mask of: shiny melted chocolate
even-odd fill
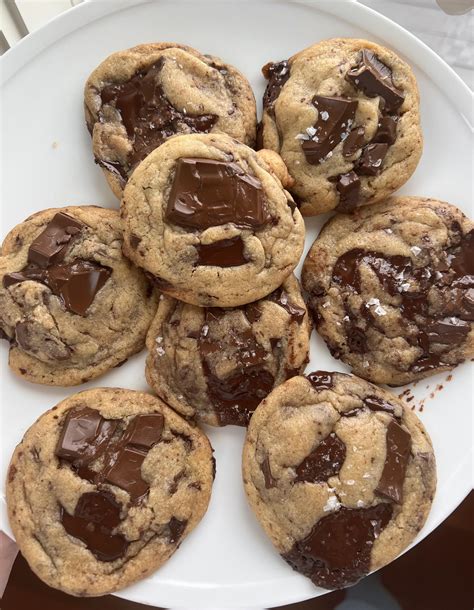
[[[392,503],[381,503],[369,508],[353,509],[343,507],[318,521],[308,536],[294,544],[290,551],[282,556],[291,567],[311,579],[314,584],[329,589],[343,588],[356,583],[370,571],[371,552],[375,540],[390,521],[393,511]]]
[[[69,311],[78,315],[85,316],[96,295],[112,274],[112,270],[95,262],[77,258],[69,263],[61,262],[64,258],[75,237],[86,227],[83,223],[63,213],[57,213],[48,224],[45,229],[30,245],[28,253],[28,263],[21,271],[7,274],[3,278],[3,284],[4,288],[26,281],[35,281],[46,285],[54,295],[58,297],[65,308]]]
[[[396,422],[392,420],[388,426],[386,434],[386,457],[382,474],[375,491],[379,495],[400,505],[403,500],[403,487],[406,471],[411,453],[411,435]]]
[[[168,100],[160,83],[160,74],[165,60],[161,57],[157,62],[145,70],[138,72],[129,80],[123,83],[106,85],[101,91],[102,106],[111,106],[117,109],[132,144],[133,149],[128,158],[129,170],[130,170],[167,139],[178,133],[207,133],[212,129],[218,120],[218,116],[213,114],[191,115],[177,109]],[[105,121],[103,107],[99,113],[99,121]]]
[[[318,483],[327,481],[329,478],[338,474],[345,460],[346,454],[346,447],[344,443],[335,433],[331,433],[327,437],[320,441],[316,447],[295,469],[296,475],[295,481],[300,482],[305,482]]]
[[[204,321],[198,341],[203,369],[207,382],[207,391],[221,425],[229,424],[247,426],[255,409],[274,387],[274,377],[265,367],[266,350],[259,344],[250,328],[239,332],[233,329],[226,338],[225,346],[221,341],[212,339],[212,326],[219,323],[220,319],[225,315],[225,311],[215,308],[207,308]],[[231,349],[233,358],[237,361],[237,369],[228,376],[222,379],[215,374],[212,364],[212,354]]]
[[[268,81],[264,94],[263,101],[263,108],[272,114],[274,113],[273,108],[276,100],[280,94],[282,88],[289,78],[290,76],[290,69],[288,61],[286,60],[276,63],[268,63],[261,69],[264,76]]]
[[[246,172],[236,163],[223,162],[212,159],[190,158],[181,158],[177,160],[175,174],[168,201],[165,217],[166,222],[188,229],[204,230],[210,227],[231,223],[240,228],[256,230],[263,228],[271,220],[265,205],[265,198],[261,183],[256,177]]]
[[[354,249],[343,254],[337,261],[333,269],[332,282],[342,287],[361,293],[360,267],[365,266],[371,269],[389,295],[398,297],[401,314],[407,319],[416,323],[419,329],[414,343],[424,351],[411,368],[412,372],[420,373],[431,370],[443,365],[443,353],[452,346],[460,345],[465,339],[471,328],[470,321],[474,320],[471,294],[474,287],[474,230],[463,236],[459,229],[454,245],[447,248],[440,262],[436,264],[431,263],[416,267],[411,258],[398,255],[389,256],[378,252]],[[443,310],[434,314],[430,310],[429,292],[433,289],[439,290],[443,296]],[[348,341],[359,331],[363,336],[365,343],[365,331],[357,327],[357,317],[352,313],[345,325]],[[370,319],[366,314],[360,315],[371,325]],[[366,351],[366,344],[362,342],[360,353]]]

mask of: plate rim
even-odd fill
[[[365,30],[372,36],[383,39],[386,44],[395,49],[403,47],[403,55],[425,72],[428,78],[439,87],[458,112],[472,133],[474,122],[474,94],[463,80],[439,55],[413,34],[387,17],[355,0],[259,0],[267,4],[301,5],[328,13]],[[0,87],[2,87],[26,65],[40,53],[68,35],[106,16],[141,5],[152,4],[175,4],[185,0],[115,0],[111,2],[86,1],[59,15],[34,32],[29,34],[10,49],[0,59]],[[245,598],[252,599],[252,606],[274,607],[313,598],[314,594],[304,595],[274,596],[269,606],[268,600],[274,592],[271,581],[267,583],[205,587],[210,592],[217,608],[243,608],[242,603],[235,600],[231,591],[246,588]],[[467,476],[464,482],[462,473],[470,467],[472,448],[449,478],[458,481],[455,485],[459,493],[453,495],[448,514],[438,519],[430,534],[458,506],[471,490],[472,484]],[[132,587],[115,593],[119,597],[144,604],[155,604]],[[6,515],[5,499],[2,492],[0,511],[0,528]],[[193,608],[211,608],[204,600],[193,600]],[[195,595],[200,589],[199,584],[188,587]],[[416,543],[420,542],[427,534],[417,536]],[[222,600],[215,601],[215,595],[221,593]],[[251,0],[236,0],[244,5]],[[218,0],[208,0],[204,2],[210,4]],[[440,87],[439,81],[444,81],[444,87]],[[412,544],[402,554],[412,548]],[[229,3],[233,0],[220,0]]]

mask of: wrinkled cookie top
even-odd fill
[[[0,327],[11,344],[10,363],[14,370],[25,378],[35,382],[64,385],[72,385],[96,376],[121,362],[141,348],[156,305],[156,299],[148,282],[140,270],[134,269],[121,253],[122,237],[118,212],[91,206],[82,206],[47,210],[37,213],[11,231],[4,242],[0,258]]]
[[[410,68],[394,52],[364,40],[336,39],[319,43],[284,61],[267,64],[262,70],[268,82],[263,102],[264,106],[262,146],[280,152],[295,182],[292,190],[296,195],[302,213],[308,215],[318,214],[335,208],[345,212],[387,197],[404,183],[415,169],[421,154],[422,142],[419,123],[419,97],[415,78]]]
[[[429,511],[436,484],[435,462],[429,437],[417,417],[390,393],[351,375],[318,371],[305,377],[295,377],[273,391],[260,405],[250,422],[243,460],[244,483],[250,504],[267,533],[283,557],[292,567],[312,580],[315,585],[331,589],[342,588],[355,583],[369,572],[393,560],[411,541],[422,526]]]
[[[156,317],[147,336],[148,357],[147,364],[147,379],[155,391],[169,404],[184,415],[212,425],[247,425],[253,412],[263,398],[275,387],[287,379],[302,372],[308,360],[311,326],[297,280],[291,275],[282,286],[260,301],[233,309],[201,308],[183,303],[169,297],[161,297]]]
[[[180,136],[171,139],[154,151],[135,171],[127,185],[122,202],[125,237],[125,250],[128,257],[152,275],[157,286],[164,293],[190,303],[202,306],[232,307],[254,301],[277,289],[296,266],[302,251],[304,240],[304,223],[289,194],[284,189],[269,165],[250,148],[224,135],[211,134]]]
[[[332,354],[350,365],[355,373],[377,383],[400,385],[452,367],[474,354],[474,335],[472,327],[474,316],[474,225],[460,210],[446,203],[414,197],[400,197],[366,210],[354,216],[339,216],[327,224],[311,249],[304,264],[303,284],[309,295],[309,305],[314,314],[317,329],[326,341]]]
[[[240,72],[218,58],[201,54],[190,47],[168,43],[142,45],[112,54],[97,67],[88,79],[85,89],[85,105],[87,125],[93,137],[93,145],[96,161],[105,171],[113,189],[118,196],[134,168],[153,150],[174,134],[224,132],[249,145],[253,145],[255,140],[256,108],[253,94],[248,82]]]
[[[155,570],[172,554],[182,540],[197,524],[206,510],[212,485],[213,469],[211,448],[204,434],[189,425],[158,399],[143,393],[117,389],[95,389],[71,396],[40,418],[29,430],[15,452],[10,466],[7,495],[12,527],[21,550],[36,572],[47,584],[77,595],[97,595],[117,590]]]

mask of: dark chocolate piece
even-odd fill
[[[355,154],[358,150],[362,148],[365,142],[365,128],[361,126],[351,130],[347,137],[344,141],[343,148],[343,157],[349,157]]]
[[[295,469],[296,473],[295,481],[317,483],[327,481],[330,477],[338,474],[345,460],[346,454],[346,446],[338,437],[335,433],[331,434],[319,442],[317,446]]]
[[[355,114],[358,104],[357,100],[352,100],[339,97],[332,97],[314,96],[313,103],[318,110],[318,119],[314,127],[315,132],[311,139],[302,141],[302,148],[308,163],[313,164],[320,163],[327,158],[335,147],[348,136],[354,120]]]
[[[378,129],[373,139],[372,138],[372,143],[384,143],[388,145],[392,145],[395,143],[397,136],[397,129],[398,117],[395,115],[383,115],[379,122]]]
[[[374,97],[379,96],[383,98],[385,103],[385,110],[392,111],[399,108],[403,103],[405,97],[404,93],[395,87],[392,78],[392,71],[388,66],[381,62],[377,56],[371,51],[363,48],[359,64],[350,70],[347,75],[347,79],[352,83],[354,87],[362,91],[369,97]]]
[[[199,342],[201,360],[207,383],[207,391],[221,425],[228,424],[246,426],[255,409],[274,387],[274,377],[265,367],[265,359],[268,353],[257,341],[251,329],[238,332],[232,329],[226,338],[225,344],[218,340],[212,339],[212,324],[219,324],[220,316],[226,313],[222,310],[211,308],[207,308]],[[232,350],[232,356],[237,362],[237,369],[227,377],[221,378],[215,374],[212,363],[215,359],[215,354],[221,354],[225,349]]]
[[[56,456],[79,466],[86,464],[99,458],[105,451],[117,427],[117,420],[105,420],[97,410],[85,406],[72,408],[67,413],[61,431],[55,451]]]
[[[181,158],[177,161],[175,174],[168,201],[165,217],[166,221],[185,228],[204,230],[210,227],[231,223],[240,228],[261,229],[270,221],[266,208],[261,182],[254,176],[246,172],[237,164],[208,159],[192,158]]]
[[[303,320],[306,313],[306,310],[302,307],[290,302],[288,293],[280,287],[270,294],[267,298],[272,301],[276,303],[290,314],[291,318],[299,324],[301,324]]]
[[[268,81],[263,98],[263,108],[273,114],[273,106],[281,91],[284,85],[290,77],[290,68],[287,60],[275,63],[268,63],[261,69],[264,76]]]
[[[403,499],[403,487],[407,465],[410,458],[411,450],[411,435],[400,426],[399,424],[392,420],[388,426],[386,434],[386,457],[381,477],[375,490],[378,494],[400,505]]]
[[[364,147],[362,154],[358,162],[357,169],[358,174],[373,176],[377,175],[381,171],[385,157],[387,153],[389,145],[382,143],[370,143]]]
[[[209,244],[200,244],[196,246],[198,257],[197,265],[225,267],[241,266],[249,262],[244,253],[244,243],[240,235],[232,238],[222,240]]]
[[[361,185],[359,177],[354,171],[350,171],[349,173],[340,175],[337,182],[336,187],[339,194],[339,203],[336,209],[342,212],[348,212],[353,210],[358,205]]]
[[[187,521],[181,521],[174,517],[172,517],[168,525],[169,529],[169,541],[172,543],[176,543],[179,541],[183,534],[187,524]]]
[[[261,120],[257,125],[256,137],[255,150],[258,151],[264,148],[263,141],[263,123]]]
[[[114,436],[119,421],[105,419],[95,410],[84,407],[72,409],[66,417],[56,449],[56,455],[63,460],[71,463],[72,467],[79,476],[97,484],[105,482],[118,486],[128,492],[133,503],[140,501],[148,492],[150,486],[141,478],[141,466],[151,448],[160,440],[164,424],[164,417],[158,413],[135,416],[120,436]],[[103,458],[99,465],[99,469],[95,470],[88,467],[99,458]]]
[[[333,374],[328,372],[322,371],[317,371],[306,375],[307,378],[316,390],[331,389],[333,386]]]
[[[368,396],[364,399],[364,403],[371,411],[379,411],[386,412],[393,415],[395,411],[395,407],[391,404],[383,399],[375,396]]]
[[[450,318],[444,318],[440,320],[434,321],[428,326],[427,333],[428,341],[431,343],[435,343],[453,346],[458,345],[463,342],[469,333],[472,325],[468,322],[452,317]]]
[[[128,163],[131,169],[162,143],[171,136],[181,132],[191,133],[202,132],[208,133],[217,122],[219,116],[212,114],[198,115],[194,116],[175,108],[168,100],[159,81],[161,69],[165,60],[162,58],[148,68],[137,73],[127,82],[109,85],[103,88],[101,92],[102,105],[113,105],[119,112],[128,135],[132,142],[133,150],[128,159]],[[102,108],[99,114],[99,120],[105,121]]]
[[[295,543],[290,551],[283,555],[288,564],[297,571],[310,578],[315,585],[330,589],[344,588],[357,582],[369,572],[372,548],[375,540],[391,520],[393,509],[391,504],[382,503],[369,508],[357,509],[341,508],[318,521],[307,537]]]
[[[120,516],[121,506],[109,491],[90,492],[82,494],[77,503],[73,517],[61,506],[60,513],[60,521],[68,534],[82,541],[98,560],[107,562],[117,560],[125,555],[129,543],[122,534],[112,533],[121,521]]]
[[[276,487],[276,481],[272,475],[270,463],[268,453],[264,459],[260,466],[262,472],[264,476],[265,484],[265,488],[268,489]]]
[[[122,165],[118,162],[105,161],[96,157],[94,162],[101,167],[114,174],[119,179],[121,187],[124,187],[128,179],[128,177]]]
[[[58,212],[47,225],[43,232],[39,234],[31,244],[28,253],[28,262],[36,264],[40,268],[45,269],[53,263],[57,263],[63,259],[73,237],[83,230],[86,225],[66,214]]]

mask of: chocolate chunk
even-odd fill
[[[385,400],[375,396],[367,396],[364,400],[364,405],[368,407],[371,411],[379,411],[386,412],[392,415],[394,414],[395,410],[394,406],[390,403]]]
[[[416,361],[410,366],[410,371],[411,371],[417,374],[420,373],[424,373],[438,368],[441,366],[446,366],[442,361],[440,355],[436,354],[429,354],[425,353]]]
[[[318,371],[311,373],[306,376],[315,389],[320,390],[327,389],[331,389],[333,386],[333,377],[332,373],[327,372],[323,371]]]
[[[268,353],[257,341],[251,329],[238,332],[232,329],[226,338],[225,346],[221,341],[212,339],[212,325],[220,326],[220,316],[226,314],[222,310],[207,308],[206,314],[200,337],[199,344],[202,365],[207,382],[207,391],[221,425],[228,424],[246,426],[255,409],[274,387],[274,376],[264,367]],[[236,370],[226,377],[222,378],[216,375],[212,363],[215,359],[214,355],[221,355],[224,349],[228,350],[236,362]]]
[[[96,157],[94,162],[108,171],[113,174],[118,178],[120,182],[120,186],[123,188],[127,182],[128,178],[127,174],[122,165],[118,162],[112,162],[103,160]]]
[[[263,98],[263,108],[273,114],[273,106],[281,91],[284,85],[290,77],[290,69],[288,60],[275,63],[269,62],[261,69],[264,76],[268,81]]]
[[[28,262],[33,263],[44,269],[53,263],[57,263],[63,259],[70,245],[72,238],[85,228],[83,223],[68,215],[60,212],[56,214],[47,225],[43,232],[39,234],[31,244],[29,248],[28,257]]]
[[[341,212],[347,212],[351,211],[357,207],[359,200],[361,183],[357,174],[353,171],[349,172],[350,173],[339,175],[336,187],[339,194],[339,203],[336,209]]]
[[[261,470],[264,476],[265,484],[265,488],[268,489],[276,487],[276,481],[272,475],[270,463],[268,453],[263,461],[260,465]]]
[[[392,145],[395,143],[397,136],[397,127],[398,117],[393,115],[384,115],[379,122],[377,131],[373,139],[372,138],[372,143],[384,143],[388,145]]]
[[[218,241],[211,244],[201,244],[196,246],[198,257],[197,265],[209,266],[228,267],[238,266],[246,264],[249,260],[245,257],[244,250],[244,243],[240,235],[232,238]]]
[[[358,174],[374,176],[380,172],[382,168],[384,160],[388,150],[388,144],[379,143],[372,143],[365,146],[357,166],[357,170]]]
[[[346,325],[347,343],[351,352],[362,354],[368,352],[368,347],[366,334],[364,330],[358,327],[353,324]]]
[[[404,93],[395,87],[392,78],[392,72],[390,68],[379,60],[379,58],[371,51],[363,48],[359,64],[350,70],[347,75],[347,79],[352,83],[354,87],[362,91],[369,97],[374,97],[379,96],[383,98],[385,103],[385,110],[392,111],[400,107],[403,103],[405,97]]]
[[[296,476],[295,481],[301,481],[315,483],[323,482],[327,481],[330,477],[338,474],[345,460],[346,454],[346,446],[338,437],[335,433],[332,433],[324,439],[319,442],[317,446],[296,468]]]
[[[109,491],[99,491],[81,494],[72,517],[62,506],[60,510],[60,519],[61,523],[69,535],[82,541],[98,560],[107,562],[116,560],[124,556],[129,544],[123,535],[111,533],[121,522],[120,516],[121,506]]]
[[[282,557],[297,571],[310,578],[315,585],[330,589],[343,588],[356,583],[370,571],[371,553],[374,541],[391,520],[393,510],[391,504],[382,503],[372,507],[363,509],[351,509],[343,507],[318,521],[307,537],[295,543],[290,551]]]
[[[148,450],[156,444],[160,440],[164,425],[164,418],[162,414],[158,413],[152,413],[154,414],[143,415],[139,415],[133,418],[128,427],[126,435],[127,443],[141,447],[144,449]]]
[[[427,332],[427,336],[430,343],[434,343],[455,346],[463,342],[469,333],[472,325],[468,322],[452,317],[450,318],[444,318],[440,320],[434,321],[428,326]]]
[[[290,302],[288,294],[281,287],[277,289],[266,298],[276,303],[290,314],[291,318],[299,324],[301,324],[307,311],[304,308]]]
[[[210,227],[231,223],[240,228],[261,229],[270,221],[265,204],[265,199],[261,183],[256,177],[246,172],[237,163],[228,163],[211,159],[181,158],[177,161],[175,174],[168,201],[165,217],[167,222],[186,228],[203,230]]]
[[[183,521],[179,520],[174,517],[172,517],[168,525],[169,529],[169,540],[171,543],[175,543],[179,541],[183,534],[187,524],[187,521]]]
[[[92,303],[97,293],[103,286],[112,273],[110,269],[93,262],[76,259],[70,263],[65,263],[49,265],[45,270],[34,264],[29,264],[21,272],[4,275],[3,284],[5,288],[18,283],[29,280],[35,281],[45,284],[54,294],[60,298],[65,308],[74,313],[84,316]]]
[[[60,458],[79,465],[87,464],[101,456],[105,451],[117,427],[117,420],[105,420],[97,410],[85,406],[72,408],[67,412],[55,450],[55,455]]]
[[[261,318],[262,312],[258,302],[254,303],[251,303],[245,306],[245,315],[250,324],[257,322]]]
[[[169,137],[181,132],[209,132],[217,122],[219,116],[212,114],[198,115],[194,116],[175,108],[168,100],[159,81],[161,69],[165,60],[162,58],[148,68],[137,73],[126,83],[108,85],[101,90],[101,98],[103,106],[112,105],[118,110],[128,135],[132,142],[133,149],[128,159],[128,163],[131,169]],[[99,114],[99,120],[105,121],[103,107]]]
[[[132,500],[135,501],[145,495],[149,489],[148,483],[141,478],[141,468],[147,452],[132,446],[125,446],[119,450],[110,468],[105,475],[105,482],[115,485],[126,491],[130,494]]]
[[[447,261],[450,268],[454,273],[458,281],[460,278],[474,276],[474,230],[471,230],[470,232],[462,236],[459,246],[452,248],[448,251]]]
[[[395,421],[391,421],[388,426],[386,434],[386,457],[381,477],[375,490],[378,494],[400,505],[403,499],[403,487],[407,465],[410,458],[411,450],[411,435],[406,431]]]
[[[361,126],[351,130],[347,137],[344,141],[343,148],[343,157],[349,157],[355,154],[358,150],[362,148],[365,142],[365,128]]]
[[[347,137],[353,123],[358,103],[356,100],[352,100],[339,97],[332,97],[314,96],[313,103],[318,110],[318,119],[314,127],[315,132],[311,140],[304,140],[302,144],[302,148],[308,163],[313,164],[319,163],[326,159],[337,145]]]
[[[53,293],[60,298],[66,309],[81,316],[85,316],[96,295],[109,278],[112,272],[110,268],[101,265],[94,262],[76,259],[70,263],[50,266],[47,271],[47,276],[44,283],[51,289]]]
[[[148,493],[149,485],[141,478],[141,466],[151,448],[160,440],[164,424],[164,417],[159,413],[134,416],[123,433],[118,436],[114,436],[119,422],[102,418],[98,412],[87,407],[71,410],[67,416],[56,449],[56,456],[71,463],[77,475],[98,485],[104,481],[122,488],[130,494],[131,502],[137,503]],[[102,457],[98,470],[88,468],[90,464]]]

